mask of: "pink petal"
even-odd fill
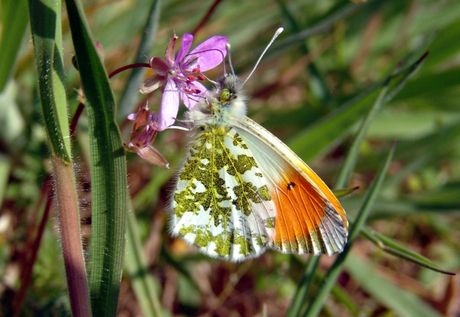
[[[154,147],[150,145],[146,146],[147,147],[140,148],[130,145],[132,149],[134,149],[138,155],[152,164],[165,168],[169,168],[169,163],[165,157]]]
[[[180,48],[176,58],[175,65],[176,65],[180,64],[189,51],[193,41],[194,36],[191,34],[185,33],[182,37],[181,47]]]
[[[130,113],[129,115],[128,113],[127,119],[131,121],[132,121],[136,120],[137,114],[138,113]]]
[[[166,78],[163,76],[155,74],[147,79],[141,86],[139,92],[143,94],[148,94],[152,92],[160,87],[166,82]]]
[[[149,60],[150,66],[155,72],[156,73],[160,75],[164,75],[169,71],[170,67],[170,66],[167,61],[161,58],[157,57],[154,57]]]
[[[175,33],[173,37],[174,38],[171,38],[170,42],[166,50],[166,52],[165,56],[166,60],[169,65],[172,65],[174,61],[175,45],[178,38],[178,37]]]
[[[192,110],[199,101],[203,99],[206,95],[207,94],[207,90],[205,86],[200,83],[195,81],[195,82],[190,83],[189,88],[193,90],[198,90],[201,92],[197,95],[194,95],[186,93],[182,91],[179,93],[182,100],[185,106],[190,110]]]
[[[162,131],[174,123],[177,116],[178,111],[179,107],[179,92],[174,81],[169,79],[167,82],[164,90],[159,113],[158,118],[159,116],[158,126],[159,124],[158,130]]]
[[[190,53],[186,59],[190,58],[194,56],[199,56],[199,62],[200,70],[204,72],[205,71],[213,68],[220,64],[224,59],[226,55],[227,51],[226,44],[228,43],[228,39],[223,36],[213,36],[205,41],[199,45]]]

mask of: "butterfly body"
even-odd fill
[[[172,235],[181,235],[188,243],[197,245],[202,252],[210,256],[233,261],[240,261],[259,256],[269,247],[285,253],[297,253],[332,254],[342,251],[347,239],[347,222],[343,208],[333,194],[314,172],[283,143],[269,132],[246,116],[246,100],[237,77],[230,73],[221,78],[213,91],[192,110],[185,114],[190,125],[191,139],[184,164],[178,175],[175,192],[171,200],[172,211],[171,226]]]

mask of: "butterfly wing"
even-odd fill
[[[246,117],[241,121],[233,119],[233,126],[250,149],[267,182],[268,189],[276,210],[275,225],[275,236],[268,246],[286,253],[301,253],[310,252],[316,254],[325,253],[329,255],[342,251],[347,240],[348,226],[344,210],[335,196],[320,178],[315,174],[313,170],[282,142],[259,124]]]
[[[250,150],[235,130],[230,126],[206,124],[195,128],[192,132],[192,137],[183,167],[178,175],[175,192],[171,200],[171,205],[173,212],[170,223],[172,234],[176,236],[181,235],[188,243],[197,245],[202,252],[210,256],[233,261],[239,261],[258,256],[264,252],[267,246],[274,238],[274,228],[275,206],[268,191],[267,183]]]

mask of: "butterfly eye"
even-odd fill
[[[225,103],[229,102],[232,98],[232,95],[229,89],[228,88],[224,88],[221,93],[220,98],[220,102],[224,104]]]

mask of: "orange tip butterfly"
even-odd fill
[[[213,91],[192,110],[187,112],[185,121],[190,123],[190,142],[184,163],[178,174],[175,189],[170,202],[172,214],[170,225],[172,235],[182,237],[186,242],[198,246],[201,252],[209,256],[235,262],[257,257],[270,248],[286,253],[334,254],[342,251],[347,241],[348,225],[344,210],[332,192],[310,167],[280,140],[260,125],[246,117],[246,97],[242,91],[243,83],[235,76],[232,67],[232,73],[228,73],[219,78]],[[270,45],[281,32],[281,27],[262,54],[253,71]]]

